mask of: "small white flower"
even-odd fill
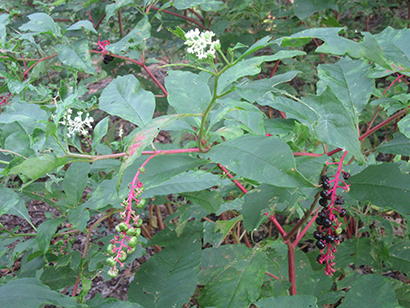
[[[68,109],[65,116],[62,121],[58,122],[61,124],[66,125],[67,123],[67,135],[69,138],[75,134],[77,132],[84,136],[85,136],[89,133],[88,132],[85,127],[92,128],[91,124],[94,120],[93,118],[89,116],[89,113],[86,114],[86,118],[82,121],[82,116],[83,112],[79,111],[73,121],[71,118],[72,113],[72,109]]]
[[[124,132],[123,129],[122,125],[119,130],[119,134],[118,132],[119,138],[121,138]]]
[[[197,27],[195,30],[191,30],[186,33],[185,36],[187,40],[184,44],[188,45],[187,52],[196,55],[200,59],[204,59],[210,56],[215,59],[215,52],[216,54],[215,45],[218,44],[219,46],[219,40],[212,42],[212,38],[216,34],[211,31],[207,31],[200,33]]]

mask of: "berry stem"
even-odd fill
[[[218,163],[218,167],[224,172],[229,179],[231,179],[234,184],[245,194],[248,192],[245,187],[241,184],[237,180],[233,179],[233,176],[222,164]]]

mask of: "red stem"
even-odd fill
[[[237,181],[238,180],[233,179],[234,177],[232,175],[222,164],[218,163],[218,167],[226,174],[228,178],[232,180],[232,181],[244,194],[248,193],[248,192],[244,186]]]
[[[280,280],[280,278],[268,272],[265,272],[265,274],[275,279]]]
[[[292,284],[290,288],[290,295],[297,295],[296,288],[296,284],[295,265],[295,261],[294,248],[290,240],[284,242],[288,245],[288,268],[289,280]]]
[[[40,59],[26,70],[23,75],[23,81],[24,79],[26,74],[28,74],[31,69],[39,63],[46,60],[53,58],[57,56],[57,54],[56,54]]]
[[[197,21],[193,19],[178,13],[166,10],[161,10],[161,12],[162,12],[179,17],[191,22],[195,24],[205,30],[207,30],[207,28],[203,25]],[[155,10],[160,10],[160,8],[154,7],[149,8]]]
[[[287,234],[277,220],[276,221],[275,212],[273,215],[269,215],[269,213],[267,212],[264,214],[266,215],[270,218],[268,218],[275,226],[278,230],[282,236],[283,237],[285,237]]]
[[[96,26],[91,15],[91,12],[89,11],[87,11],[87,14],[90,20],[93,25],[94,28],[96,28]]]

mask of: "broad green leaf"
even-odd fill
[[[404,65],[408,71],[410,67],[410,51],[407,44],[410,38],[410,29],[394,29],[389,26],[380,33],[376,34],[375,37],[378,42],[383,50],[385,57],[390,60],[399,65]],[[394,70],[399,71],[403,69],[399,67]]]
[[[220,11],[227,8],[227,5],[221,0],[208,0],[204,3],[200,5],[201,9],[207,12],[215,12]]]
[[[287,37],[280,38],[274,41],[276,42],[284,47],[289,46],[293,46],[295,47],[303,45],[309,42],[311,38],[318,38],[326,42],[317,48],[315,52],[327,53],[337,55],[344,55],[346,54],[353,58],[364,58],[372,61],[386,68],[390,69],[391,65],[384,55],[381,47],[373,35],[367,32],[361,32],[364,36],[362,41],[357,42],[350,40],[338,35],[343,28],[312,28],[300,32]]]
[[[410,215],[410,208],[408,205],[408,201],[410,197],[410,175],[406,174],[406,175],[401,172],[398,164],[388,163],[384,163],[379,165],[371,165],[361,172],[353,176],[349,179],[350,189],[349,196],[359,201],[364,202],[369,201],[378,206],[387,207],[391,208],[404,215]]]
[[[127,54],[130,49],[143,50],[146,41],[151,35],[151,26],[148,19],[148,15],[144,15],[144,16],[137,24],[134,29],[125,36],[119,41],[115,43],[109,45],[105,48],[114,54]],[[129,0],[121,0],[127,2]]]
[[[399,121],[398,126],[399,129],[401,133],[405,135],[408,138],[410,138],[410,115],[407,115]]]
[[[378,151],[382,153],[388,153],[400,155],[404,155],[409,156],[410,154],[410,141],[406,136],[399,132],[398,132],[393,135],[394,139],[388,142],[384,143],[377,148],[377,152]],[[399,127],[401,122],[400,120],[399,125]]]
[[[0,216],[9,212],[20,200],[20,199],[17,193],[15,193],[12,189],[2,186],[0,186],[0,193],[1,197],[0,202]]]
[[[257,229],[262,222],[266,217],[264,214],[274,206],[277,210],[282,210],[288,206],[292,206],[297,200],[298,196],[295,188],[278,187],[266,184],[263,184],[248,192],[244,197],[245,201],[242,206],[242,210],[245,228],[248,232]]]
[[[305,52],[294,50],[289,51],[287,50],[282,50],[271,56],[262,56],[244,60],[236,64],[228,69],[223,73],[220,76],[217,89],[217,92],[219,95],[223,92],[227,90],[227,86],[234,82],[240,78],[246,76],[252,76],[257,74],[261,72],[261,67],[260,67],[263,62],[267,62],[274,61],[280,59],[291,58],[296,56],[305,55]]]
[[[266,93],[272,91],[272,88],[280,84],[288,82],[294,78],[301,71],[290,71],[283,74],[279,74],[272,77],[268,79],[264,79],[253,81],[249,80],[240,85],[236,86],[236,92],[243,98],[247,100],[252,103],[263,97]]]
[[[310,95],[304,99],[305,104],[315,110],[315,118],[310,119],[315,123],[312,128],[317,139],[320,142],[347,150],[359,161],[363,162],[364,158],[361,152],[361,145],[358,139],[358,135],[356,127],[355,117],[354,113],[349,111],[339,100],[331,89],[328,86],[319,96]]]
[[[215,222],[205,221],[204,224],[204,231],[203,229],[204,235],[204,239],[203,237],[204,244],[210,243],[213,247],[218,247],[224,238],[224,234],[217,232],[215,232],[215,227],[216,223]]]
[[[20,30],[25,31],[30,31],[39,34],[48,34],[53,36],[56,38],[61,36],[60,28],[54,21],[50,16],[44,13],[36,13],[26,16],[31,20],[20,27]]]
[[[97,293],[92,299],[86,301],[87,306],[90,308],[144,308],[137,303],[133,303],[128,301],[123,301],[119,299],[111,297],[102,298],[102,294],[101,293]]]
[[[134,4],[134,1],[132,0],[117,0],[115,3],[106,5],[105,7],[106,15],[106,23],[108,23],[110,18],[118,11],[123,7],[129,5]]]
[[[110,120],[109,116],[107,116],[98,123],[95,127],[93,131],[92,148],[93,151],[99,143],[102,139],[107,133],[109,125],[109,120]]]
[[[138,80],[136,79],[134,75],[128,75],[124,76],[120,76],[114,79],[103,91],[100,98],[100,103],[99,105],[100,109],[112,115],[116,115],[141,127],[148,123],[152,118],[155,107],[155,98],[152,92],[145,91]]]
[[[343,269],[351,263],[353,263],[357,267],[364,265],[374,267],[372,268],[377,268],[378,266],[375,260],[369,252],[372,251],[372,247],[371,242],[369,238],[354,238],[344,241],[340,246],[339,244],[338,249],[335,255],[336,269],[339,267]]]
[[[247,49],[236,61],[237,62],[242,60],[254,52],[262,48],[268,47],[270,45],[274,43],[270,40],[273,38],[269,35],[260,39]],[[242,47],[248,47],[237,42],[237,44],[235,47],[239,45],[240,45],[240,49]],[[235,49],[234,47],[233,50]]]
[[[30,137],[27,132],[21,124],[16,122],[5,125],[2,126],[0,137],[0,141],[3,149],[12,151],[26,157],[34,156],[35,152],[31,148],[31,142]],[[4,170],[3,174],[8,174],[10,170],[15,166],[25,160],[21,155],[19,159],[14,159],[10,165]]]
[[[372,274],[370,275],[363,275],[356,281],[353,284],[346,296],[343,302],[339,307],[344,308],[371,307],[374,308],[396,308],[400,307],[397,300],[394,290],[389,280],[382,276]]]
[[[392,264],[394,269],[399,271],[403,273],[409,273],[410,271],[410,257],[409,253],[410,247],[410,242],[407,238],[406,240],[400,241],[389,248],[389,252],[391,257]]]
[[[31,158],[25,161],[21,164],[15,167],[10,170],[10,174],[20,173],[24,175],[33,180],[35,180],[43,176],[47,173],[53,170],[58,167],[67,163],[67,158],[58,158],[54,156],[50,155],[43,155],[43,156]]]
[[[242,245],[224,245],[216,248],[208,248],[203,251],[199,284],[205,285],[201,293],[199,300],[201,307],[224,307],[228,308],[247,307],[259,297],[264,274],[268,264],[268,260],[263,252],[256,250],[252,250]]]
[[[69,201],[72,206],[77,206],[78,203],[82,198],[83,193],[88,181],[88,175],[90,168],[90,164],[86,162],[74,162],[68,169],[65,175],[63,184],[63,188],[67,196]]]
[[[229,220],[217,220],[215,224],[215,227],[214,232],[218,232],[219,231],[222,235],[222,239],[226,237],[235,225],[237,222],[241,220],[241,217],[236,217]],[[221,244],[221,240],[217,245],[213,245],[216,246],[217,246]]]
[[[78,274],[77,270],[72,270],[69,266],[61,267],[56,268],[52,266],[44,270],[40,278],[41,282],[49,286],[52,290],[56,290],[60,289],[74,285]]]
[[[47,253],[50,243],[52,237],[55,233],[59,225],[66,221],[66,217],[60,217],[58,218],[45,220],[38,228],[37,231],[37,239],[39,247],[43,254],[44,255]]]
[[[3,49],[5,46],[7,33],[6,28],[6,26],[10,23],[9,14],[0,14],[0,45]]]
[[[224,201],[222,197],[218,192],[214,191],[202,190],[203,191],[187,193],[182,193],[181,195],[186,198],[194,204],[198,204],[199,205],[206,210],[211,213],[214,213],[219,209],[220,205],[224,203]]]
[[[95,210],[98,210],[107,206],[110,205],[115,208],[119,208],[122,200],[117,193],[116,188],[117,178],[112,178],[114,179],[105,180],[100,183],[91,193],[91,197],[82,205],[83,208],[87,208]]]
[[[173,6],[178,10],[183,10],[197,6],[198,6],[207,2],[209,1],[207,0],[176,0],[173,2]]]
[[[85,232],[86,227],[87,223],[90,219],[90,212],[86,209],[85,204],[82,205],[77,207],[69,210],[68,213],[68,219],[71,224],[80,230],[80,231]]]
[[[79,30],[83,28],[96,34],[97,34],[97,32],[94,27],[92,23],[88,20],[81,20],[68,27],[65,31],[75,30]]]
[[[226,167],[227,169],[247,178],[280,187],[313,187],[313,184],[303,177],[296,169],[295,161],[292,152],[287,144],[274,136],[269,137],[251,136],[247,135],[223,143],[213,147],[207,154],[213,162],[220,163]]]
[[[317,298],[311,295],[296,295],[292,296],[281,296],[274,298],[273,297],[260,300],[254,303],[257,307],[262,308],[281,308],[285,307],[300,308],[306,308],[308,307],[317,308]]]
[[[126,168],[133,164],[134,161],[140,156],[142,152],[146,147],[152,143],[153,139],[157,136],[159,132],[163,127],[184,116],[185,115],[178,115],[172,114],[155,118],[150,121],[140,130],[136,129],[130,136],[126,148],[126,152],[128,155],[124,160],[120,168],[117,186],[118,191],[122,180],[122,176]]]
[[[327,9],[338,10],[338,6],[335,2],[334,0],[295,0],[293,3],[293,10],[295,14],[299,19],[304,20],[305,20],[313,14],[317,12],[322,11]]]
[[[71,297],[64,296],[58,292],[50,290],[48,286],[43,285],[37,278],[20,278],[9,282],[0,286],[0,299],[2,306],[6,307],[21,308],[37,308],[47,304],[60,306],[66,308],[79,307],[75,299]]]
[[[203,113],[211,101],[211,92],[205,80],[198,75],[187,71],[170,71],[167,78],[165,79],[165,83],[168,93],[168,101],[171,106],[174,107],[177,113],[195,113],[199,114]]]
[[[202,171],[195,171],[191,170],[185,173],[180,174],[162,183],[156,184],[146,188],[142,195],[143,198],[150,198],[154,196],[163,195],[167,195],[172,193],[176,193],[191,192],[200,191],[216,185],[220,185],[222,181],[218,176],[213,174]]]
[[[32,224],[31,219],[26,206],[24,199],[20,199],[18,203],[13,206],[8,212],[8,213],[6,214],[19,216],[23,218],[35,229],[34,225]]]
[[[192,233],[190,232],[181,236],[178,242],[171,246],[168,246],[145,262],[137,272],[128,289],[128,299],[133,302],[137,302],[145,308],[158,307],[181,307],[184,303],[188,302],[190,297],[194,294],[196,287],[202,251],[202,245],[199,237],[199,233]]]
[[[320,80],[317,84],[318,94],[322,93],[328,85],[331,88],[337,97],[343,104],[351,115],[353,115],[355,122],[358,122],[359,115],[367,103],[374,89],[374,80],[366,77],[372,67],[364,60],[352,60],[347,57],[340,59],[337,63],[329,64],[322,64],[318,66],[318,76]]]
[[[396,279],[391,279],[390,281],[395,291],[399,304],[403,306],[404,307],[409,308],[410,306],[410,285],[407,284],[400,281]]]
[[[76,70],[90,74],[97,75],[96,69],[95,69],[91,60],[88,43],[88,39],[80,39],[70,44],[60,46],[60,49],[58,53],[58,58],[63,64],[68,66]]]
[[[48,120],[48,116],[46,112],[42,110],[40,106],[36,104],[31,104],[24,102],[15,102],[6,108],[4,112],[0,116],[0,123],[4,124],[7,123],[19,122],[29,135],[35,130],[33,129],[39,128],[45,131],[46,125],[40,121],[43,120]]]

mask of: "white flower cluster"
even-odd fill
[[[211,31],[207,31],[200,33],[198,27],[194,30],[190,30],[185,34],[186,40],[185,44],[189,46],[187,49],[188,53],[194,54],[200,59],[204,59],[210,56],[214,59],[216,51],[215,46],[219,44],[219,39],[212,43],[212,38],[216,34]]]
[[[68,130],[67,135],[69,138],[75,134],[77,132],[84,136],[88,135],[87,129],[86,131],[85,126],[92,128],[91,124],[94,120],[93,118],[89,116],[89,113],[86,114],[86,118],[83,122],[82,117],[83,112],[79,111],[73,121],[71,118],[72,112],[73,111],[69,108],[63,120],[63,121],[58,122],[61,124],[65,126],[67,122],[67,128]]]

